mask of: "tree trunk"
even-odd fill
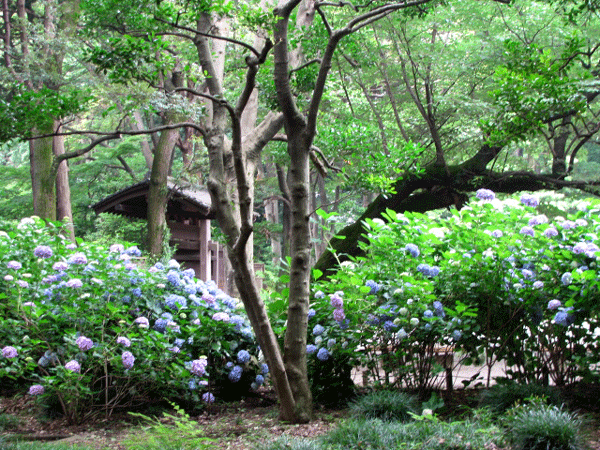
[[[56,180],[52,169],[53,157],[53,138],[51,137],[32,139],[29,144],[30,152],[30,172],[32,184],[32,188],[34,209],[34,214],[44,219],[52,220],[56,220],[56,188],[55,184]],[[34,134],[48,134],[53,132],[51,125],[44,129],[35,130]]]
[[[166,213],[169,195],[168,184],[168,176],[170,171],[173,151],[179,135],[179,129],[164,130],[161,132],[159,140],[154,150],[154,155],[149,185],[147,219],[149,252],[155,257],[162,256],[164,245],[164,241],[167,229]],[[175,119],[172,113],[167,113],[168,122],[172,124]]]
[[[309,154],[307,150],[310,146],[301,140],[305,135],[301,135],[287,144],[291,161],[289,175],[291,198],[292,232],[290,246],[290,253],[291,259],[287,324],[284,342],[284,360],[296,406],[297,421],[309,421],[312,414],[312,396],[308,380],[306,352],[309,302],[309,287],[311,268],[311,252],[309,223],[310,211],[310,202],[309,189],[310,183]]]
[[[56,176],[56,196],[57,202],[56,206],[57,214],[56,212],[57,219],[64,222],[69,232],[69,237],[72,242],[75,242],[75,236],[73,224],[73,219],[71,199],[71,195],[68,172],[69,172],[68,162],[65,160],[59,164]],[[64,144],[64,136],[55,136],[53,141],[54,157],[65,153]],[[59,126],[57,122],[55,126]]]

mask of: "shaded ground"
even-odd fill
[[[298,425],[283,424],[277,420],[277,409],[272,392],[264,391],[261,396],[236,403],[216,405],[199,415],[191,418],[197,423],[201,435],[214,439],[216,448],[223,449],[249,450],[255,447],[258,443],[271,441],[282,435],[310,438],[326,433],[336,426],[337,422],[349,415],[345,409],[316,409],[315,420],[308,424]],[[84,444],[96,449],[106,449],[123,450],[122,441],[134,433],[140,433],[139,422],[127,414],[115,414],[107,420],[99,419],[89,424],[78,426],[68,426],[63,419],[44,419],[39,408],[30,397],[14,397],[12,398],[0,398],[0,413],[18,416],[18,423],[11,429],[0,433],[0,435],[18,435],[26,440],[55,441],[70,443]],[[571,389],[564,393],[571,407],[575,407],[590,419],[590,434],[589,445],[592,450],[600,450],[600,387]],[[439,411],[441,416],[459,416],[477,405],[477,394],[474,390],[443,392],[445,407]]]

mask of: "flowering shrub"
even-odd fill
[[[526,193],[521,200],[498,201],[491,190],[478,191],[470,205],[441,219],[415,213],[398,214],[388,210],[386,220],[368,220],[365,225],[368,241],[364,246],[366,256],[344,263],[336,275],[327,281],[315,284],[309,319],[309,365],[322,368],[322,363],[365,367],[368,380],[417,388],[423,393],[436,384],[435,374],[448,365],[442,355],[450,349],[462,363],[484,362],[490,365],[502,358],[512,368],[508,376],[518,381],[568,383],[581,378],[597,377],[600,334],[598,275],[597,259],[600,255],[598,233],[600,229],[597,204],[592,204],[572,216],[549,218],[537,211],[539,199]]]
[[[259,351],[248,321],[239,302],[219,290],[213,281],[203,282],[195,279],[193,271],[182,270],[174,260],[165,266],[159,262],[146,270],[137,259],[140,255],[138,248],[115,244],[108,249],[83,242],[72,244],[62,236],[60,223],[47,224],[36,218],[24,219],[8,232],[0,232],[0,341],[0,386],[11,380],[27,392],[48,401],[57,400],[63,413],[72,421],[81,421],[88,415],[103,411],[109,414],[114,408],[150,399],[169,399],[211,403],[218,397],[242,395],[264,383],[269,368],[259,362]]]

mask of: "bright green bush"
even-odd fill
[[[53,405],[73,423],[99,413],[110,414],[114,408],[143,402],[170,399],[200,405],[218,398],[238,398],[264,382],[269,369],[258,360],[259,352],[248,321],[239,302],[219,290],[214,283],[196,280],[192,270],[183,270],[172,260],[166,267],[159,263],[144,269],[144,261],[137,247],[126,248],[120,243],[107,248],[82,242],[71,243],[61,236],[61,223],[48,223],[34,219],[24,219],[7,232],[0,232],[0,387],[9,380],[31,395],[39,396],[47,406]]]

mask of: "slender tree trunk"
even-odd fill
[[[287,145],[291,160],[289,175],[291,198],[292,232],[290,246],[290,252],[291,260],[287,325],[284,342],[284,359],[296,406],[297,421],[309,421],[312,414],[312,396],[308,379],[306,353],[309,300],[309,287],[311,263],[310,228],[309,230],[310,204],[309,188],[310,184],[309,153],[306,149],[311,146],[301,142],[305,135],[301,135]]]
[[[56,206],[57,214],[56,212],[57,219],[66,223],[69,233],[69,237],[72,242],[75,242],[75,236],[73,224],[73,219],[71,197],[68,172],[69,172],[68,162],[65,160],[59,164],[56,176]],[[53,151],[54,157],[65,153],[64,144],[64,136],[55,136],[53,140]],[[55,123],[56,127],[58,127],[58,123]]]
[[[179,129],[163,130],[155,149],[149,186],[147,218],[148,234],[148,243],[149,251],[154,257],[158,257],[162,255],[167,227],[166,212],[168,201],[169,192],[168,187],[168,176],[170,171],[173,151],[179,136]],[[167,113],[168,123],[172,123],[177,120],[172,113]]]

